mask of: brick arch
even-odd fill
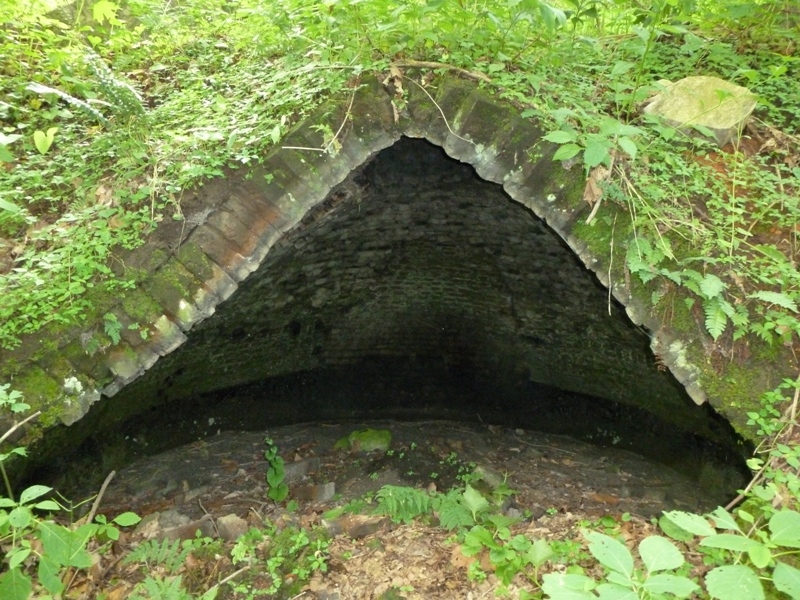
[[[353,101],[335,102],[300,124],[260,166],[209,182],[181,204],[184,220],[161,224],[145,247],[131,253],[124,263],[142,273],[140,286],[116,299],[104,299],[93,322],[84,329],[58,333],[57,342],[42,343],[51,333],[41,334],[7,357],[18,366],[14,381],[34,406],[46,409],[46,425],[79,423],[91,406],[102,398],[111,398],[186,341],[191,329],[210,317],[264,261],[274,246],[317,208],[348,200],[354,192],[350,176],[381,151],[396,143],[402,137],[421,138],[443,149],[450,157],[472,166],[482,179],[501,185],[506,194],[547,223],[603,285],[609,286],[609,256],[596,251],[574,231],[585,220],[589,208],[580,198],[584,180],[579,168],[569,172],[551,160],[553,146],[541,140],[542,132],[536,125],[466,81],[452,79],[443,81],[435,90],[435,99],[412,86],[406,106],[399,113],[380,84],[373,82],[356,91]],[[665,327],[631,293],[623,280],[612,284],[611,293],[624,307],[631,321],[651,331],[651,348],[698,405],[708,398],[698,380],[701,370],[686,359],[687,340]],[[122,327],[120,341],[114,344],[103,331],[105,314],[113,314]],[[135,406],[115,406],[120,415],[135,414]],[[148,330],[146,339],[128,325]],[[674,417],[673,409],[661,407],[664,414]],[[339,133],[334,144],[325,133]],[[329,145],[329,152],[317,151]]]

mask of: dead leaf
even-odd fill
[[[608,178],[610,174],[610,170],[602,165],[599,165],[592,170],[589,177],[587,179],[583,195],[583,200],[587,202],[590,206],[594,206],[595,202],[599,201],[602,196],[603,191],[600,183]]]
[[[450,561],[453,566],[457,568],[462,568],[467,569],[473,563],[477,561],[477,558],[474,556],[465,556],[461,551],[461,547],[457,545],[452,548]]]
[[[109,206],[112,204],[113,196],[113,190],[111,187],[104,184],[101,184],[95,192],[95,196],[96,204],[104,206]]]

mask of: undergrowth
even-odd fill
[[[798,190],[798,78],[796,13],[788,4],[774,1],[744,3],[660,0],[645,10],[636,3],[441,0],[318,3],[302,0],[183,3],[176,5],[156,0],[135,0],[121,5],[108,0],[58,8],[58,2],[13,0],[0,9],[0,70],[4,75],[0,89],[0,157],[5,169],[0,185],[0,345],[9,348],[50,322],[75,323],[87,318],[94,308],[86,293],[135,286],[137,277],[119,262],[122,250],[140,245],[161,219],[182,219],[182,196],[227,170],[258,164],[285,132],[328,97],[349,94],[364,74],[403,68],[403,60],[431,60],[485,76],[485,88],[520,107],[521,114],[541,121],[551,132],[547,139],[561,144],[558,160],[580,161],[608,205],[617,204],[631,215],[635,236],[628,241],[628,268],[649,287],[656,310],[680,297],[713,339],[730,343],[746,335],[774,345],[796,343],[798,295],[796,221]],[[643,100],[659,89],[659,78],[677,79],[692,74],[716,75],[750,87],[759,97],[754,131],[760,145],[756,154],[738,147],[726,153],[639,114]]]

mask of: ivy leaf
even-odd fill
[[[757,575],[751,568],[743,565],[725,565],[711,570],[706,576],[706,586],[710,596],[719,600],[765,600],[764,592]]]
[[[27,488],[21,493],[20,497],[19,504],[28,504],[33,500],[40,497],[45,494],[46,494],[52,490],[52,488],[46,486],[40,485],[34,485]]]
[[[639,600],[638,594],[631,588],[621,585],[610,583],[601,583],[597,588],[597,590],[600,600]]]
[[[798,312],[798,308],[796,302],[789,296],[783,293],[764,290],[760,290],[749,295],[748,298],[754,298],[773,304],[780,306],[793,312]]]

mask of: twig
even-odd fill
[[[345,115],[337,131],[329,142],[322,148],[294,146],[281,146],[281,149],[290,150],[313,151],[323,153],[327,153],[332,145],[335,143],[344,126],[351,114],[351,111],[355,96],[355,92],[353,92]]]
[[[105,479],[86,519],[86,523],[91,523],[95,517],[103,496],[108,486],[113,478],[117,472],[112,470]]]
[[[29,421],[37,417],[41,414],[41,411],[37,411],[30,415],[23,420],[18,423],[16,423],[8,429],[4,435],[0,439],[0,444],[2,444],[6,439],[12,435],[14,431],[21,427]]]
[[[0,445],[19,428],[27,422],[40,415],[42,411],[37,411],[31,415],[30,415],[20,422],[15,424],[9,428],[6,432],[0,439]],[[7,495],[9,499],[14,500],[13,492],[9,478],[2,460],[0,462],[0,473],[6,488]]]
[[[410,81],[419,87],[428,97],[433,103],[439,111],[443,118],[444,122],[451,134],[452,134],[459,139],[472,144],[475,145],[473,141],[465,138],[457,134],[451,127],[444,112],[440,106],[426,89],[420,84],[414,80],[404,76],[404,78]]]
[[[209,517],[210,520],[214,528],[217,535],[217,537],[221,537],[214,518],[212,516],[205,508],[202,504],[199,498],[198,498],[197,502],[202,511],[205,513],[205,516]]]
[[[239,569],[226,577],[218,583],[211,587],[218,587],[226,583],[242,573],[250,569],[252,565],[247,565]]]
[[[476,80],[491,83],[491,79],[483,73],[470,71],[456,66],[445,63],[425,61],[409,60],[399,60],[391,63],[391,66],[402,67],[441,69],[453,70],[464,76]]]

